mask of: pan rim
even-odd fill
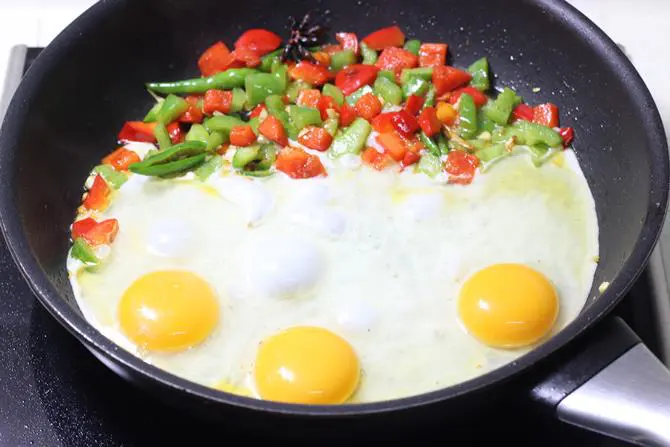
[[[318,417],[371,415],[424,406],[485,390],[517,376],[563,348],[611,311],[642,272],[661,233],[668,205],[668,183],[662,187],[656,187],[650,193],[646,217],[639,238],[618,275],[599,299],[602,305],[594,305],[593,312],[583,312],[545,343],[512,362],[478,377],[444,388],[408,397],[367,403],[315,406],[272,402],[235,395],[189,381],[147,363],[121,348],[103,335],[74,310],[60,295],[49,281],[30,251],[11,192],[6,189],[0,190],[0,228],[10,253],[22,276],[44,308],[86,347],[104,355],[114,362],[165,387],[213,402],[255,411],[288,415]],[[667,142],[660,114],[646,85],[635,68],[618,46],[594,23],[575,8],[563,0],[528,0],[524,2],[545,9],[549,15],[559,18],[576,30],[581,30],[594,39],[589,44],[608,55],[611,63],[621,70],[623,80],[635,94],[637,105],[646,111],[644,123],[652,149],[657,151],[662,162],[655,166],[656,176],[651,179],[651,186],[659,186],[670,177]],[[92,6],[61,32],[36,60],[19,87],[7,111],[0,134],[0,178],[9,179],[14,177],[10,169],[19,136],[19,125],[24,119],[33,86],[40,80],[37,74],[56,62],[61,52],[67,47],[67,40],[88,22],[94,22],[104,15],[111,14],[123,4],[124,0],[103,0]]]

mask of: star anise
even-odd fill
[[[281,55],[281,60],[285,62],[292,59],[296,62],[300,62],[302,60],[315,61],[309,49],[310,48],[321,44],[326,36],[327,27],[319,25],[313,25],[309,23],[311,13],[307,13],[299,23],[294,17],[289,17],[289,26],[291,31],[291,35]]]

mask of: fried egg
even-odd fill
[[[100,218],[116,218],[121,228],[104,263],[93,271],[70,258],[68,265],[73,290],[85,317],[110,339],[147,362],[186,379],[232,393],[285,402],[320,404],[380,401],[419,394],[462,382],[509,363],[556,333],[579,313],[591,288],[598,252],[598,226],[593,197],[572,150],[566,150],[538,168],[524,152],[497,161],[496,168],[478,174],[471,185],[444,185],[410,169],[377,171],[363,165],[324,159],[329,176],[298,180],[279,173],[267,178],[251,178],[220,171],[203,182],[190,177],[162,180],[131,174]]]

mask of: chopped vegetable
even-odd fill
[[[121,142],[147,142],[152,143],[156,141],[154,134],[154,130],[156,126],[156,123],[145,123],[141,121],[127,121],[124,125],[118,135],[117,139]]]
[[[260,145],[252,145],[254,146],[241,147],[236,150],[232,160],[232,166],[237,169],[242,169],[248,164],[259,158],[260,150]]]
[[[344,94],[339,88],[332,84],[325,84],[322,89],[322,96],[329,96],[333,98],[338,105],[342,105],[344,101]]]
[[[102,160],[103,164],[110,165],[115,169],[121,171],[127,170],[129,165],[135,162],[140,161],[140,157],[138,156],[136,152],[127,149],[122,146],[115,151],[107,156]]]
[[[359,46],[358,39],[355,33],[350,33],[340,32],[335,35],[336,39],[340,44],[344,50],[352,51],[354,55],[359,55]]]
[[[486,163],[497,159],[507,154],[504,143],[498,143],[483,148],[476,151],[475,155],[483,162]]]
[[[476,156],[460,150],[455,150],[448,153],[445,165],[445,170],[449,175],[449,182],[455,184],[463,184],[463,185],[471,183],[474,177],[476,169],[479,164],[479,160]]]
[[[558,107],[551,103],[536,105],[533,110],[533,122],[539,124],[549,127],[554,128],[559,126],[559,118]]]
[[[172,146],[172,140],[167,128],[163,123],[158,123],[154,129],[154,135],[160,149],[166,149]]]
[[[385,153],[389,155],[393,160],[398,161],[403,160],[405,154],[409,149],[404,139],[397,132],[391,132],[387,133],[383,133],[376,136],[376,140],[384,149]]]
[[[204,97],[203,110],[205,114],[211,115],[215,112],[226,114],[230,112],[233,98],[233,95],[231,91],[226,91],[213,89],[207,91]]]
[[[334,137],[337,132],[339,125],[339,120],[337,116],[337,115],[330,118],[326,119],[323,124],[322,127],[324,129],[332,136]]]
[[[271,115],[263,121],[259,127],[260,134],[272,141],[276,142],[282,146],[286,146],[288,143],[288,139],[284,127],[279,119]]]
[[[156,102],[145,116],[143,120],[144,123],[148,123],[155,122],[158,112],[162,106],[162,102],[165,100],[161,99]]]
[[[108,198],[110,194],[110,189],[102,176],[98,174],[95,177],[92,186],[88,192],[83,202],[83,206],[88,209],[102,211],[107,206]]]
[[[413,78],[419,78],[423,79],[427,81],[432,81],[433,67],[424,67],[420,68],[402,69],[400,80],[402,84],[406,84]]]
[[[407,99],[404,110],[411,115],[417,115],[422,108],[425,101],[423,97],[416,95],[410,95]]]
[[[366,148],[361,154],[361,158],[364,163],[380,171],[387,167],[390,163],[389,157],[373,148]]]
[[[96,223],[85,231],[80,233],[76,238],[80,237],[93,247],[105,244],[108,245],[114,242],[119,230],[119,224],[117,219],[109,219]],[[73,230],[73,238],[74,234],[74,227]],[[77,229],[81,231],[81,228]]]
[[[442,164],[440,160],[439,156],[431,153],[424,153],[421,157],[417,165],[417,169],[430,177],[434,177],[441,172],[442,168]]]
[[[422,45],[420,41],[418,40],[410,40],[406,41],[403,48],[408,51],[417,56],[419,56],[420,49]]]
[[[142,175],[162,177],[169,177],[182,174],[202,163],[206,157],[207,145],[200,141],[188,141],[146,157],[142,162],[132,164],[129,168],[131,172]]]
[[[398,132],[404,136],[409,137],[413,134],[418,131],[420,127],[417,118],[410,114],[405,110],[401,110],[392,116],[391,121],[394,127]]]
[[[86,241],[82,238],[78,238],[74,240],[71,252],[72,257],[81,261],[86,264],[91,264],[95,265],[99,264],[100,260],[96,255],[94,251]]]
[[[447,44],[435,43],[425,43],[420,46],[418,53],[419,57],[419,67],[434,67],[443,66],[446,64]]]
[[[514,108],[512,112],[512,116],[515,121],[519,119],[529,121],[533,121],[534,115],[534,109],[526,104],[521,103]]]
[[[232,91],[232,101],[230,105],[230,112],[239,112],[243,110],[247,102],[247,96],[245,90],[238,88],[234,88]]]
[[[466,84],[472,79],[472,76],[468,73],[462,70],[448,66],[433,67],[432,80],[436,90],[436,94],[438,97],[442,95]]]
[[[230,133],[233,127],[242,125],[246,124],[242,120],[236,117],[232,116],[221,115],[209,118],[205,120],[203,124],[206,130],[211,133],[215,131],[223,134],[225,142],[228,142]]]
[[[347,66],[356,63],[356,54],[351,50],[344,50],[339,52],[335,53],[331,56],[330,65],[330,71],[336,72]]]
[[[278,95],[284,92],[284,88],[280,79],[272,74],[262,73],[258,73],[247,76],[245,83],[245,87],[247,94],[247,98],[248,104],[252,107],[264,102],[267,97],[271,95]]]
[[[516,121],[511,127],[518,132],[516,132],[516,136],[520,144],[532,145],[543,144],[549,147],[563,146],[563,139],[560,134],[551,128],[538,124],[525,121]]]
[[[292,147],[286,147],[279,151],[276,161],[276,169],[283,172],[292,178],[297,179],[304,179],[323,175],[327,175],[326,171],[317,155],[307,154],[304,150]]]
[[[232,68],[220,73],[207,77],[197,78],[171,82],[161,82],[149,83],[145,86],[156,93],[169,94],[184,94],[203,93],[211,89],[230,89],[244,86],[246,77],[259,71],[249,68]]]
[[[281,38],[276,34],[267,30],[261,29],[252,29],[245,32],[239,37],[235,43],[235,52],[237,60],[243,60],[249,66],[255,66],[259,65],[261,56],[265,55],[277,49],[281,44]]]
[[[378,53],[363,42],[361,44],[362,63],[368,65],[374,65],[378,58]]]
[[[346,103],[351,106],[355,106],[355,105],[361,97],[367,94],[370,94],[374,92],[370,86],[366,85],[361,88],[345,98]]]
[[[333,137],[326,129],[314,126],[306,126],[300,133],[298,139],[299,143],[311,149],[322,151],[326,150],[330,147]]]
[[[382,109],[382,105],[378,98],[372,93],[367,93],[360,98],[356,103],[355,108],[358,115],[368,121],[372,119],[380,113]]]
[[[301,61],[288,71],[292,79],[303,81],[313,86],[324,85],[330,78],[330,74],[327,68],[320,65],[304,61]]]
[[[437,106],[436,111],[436,115],[439,121],[444,124],[449,125],[453,124],[458,116],[457,112],[454,107],[449,104],[444,102],[440,102]]]
[[[322,121],[321,118],[321,114],[318,109],[298,106],[296,105],[292,105],[288,107],[289,118],[292,125],[293,124],[298,131],[309,125],[320,125]]]
[[[316,89],[305,89],[300,92],[297,97],[296,104],[300,106],[314,108],[318,108],[321,97],[321,92]]]
[[[318,103],[317,107],[320,112],[322,120],[327,120],[332,112],[338,112],[340,109],[340,107],[331,96],[321,96]]]
[[[256,135],[252,129],[250,125],[242,125],[233,127],[231,131],[229,136],[230,144],[236,146],[247,146],[253,144],[256,140]]]
[[[312,86],[305,82],[301,81],[294,81],[289,84],[286,91],[286,96],[290,102],[295,102],[301,91],[313,88]]]
[[[477,117],[477,109],[473,98],[469,94],[465,93],[461,95],[458,106],[459,120],[458,132],[461,137],[467,139],[474,138],[477,134],[478,130]]]
[[[200,57],[198,61],[198,66],[203,76],[210,76],[228,69],[235,60],[235,56],[230,51],[226,45],[221,40],[207,49]]]
[[[460,98],[463,93],[466,93],[472,97],[477,108],[484,106],[488,101],[488,97],[483,93],[479,90],[473,87],[467,86],[469,87],[462,87],[457,89],[452,92],[449,98],[449,102],[452,104],[456,104]]]
[[[361,41],[374,50],[382,50],[388,47],[402,47],[405,41],[405,36],[398,26],[393,25],[389,27],[378,30],[370,34],[361,40]]]
[[[429,82],[419,77],[411,77],[407,83],[403,84],[402,89],[404,98],[408,98],[413,95],[421,96],[425,96],[429,90],[430,86]]]
[[[280,55],[281,57],[282,50],[278,49],[261,57],[261,62],[258,68],[262,71],[266,72],[270,72],[272,68],[276,62],[281,62]]]
[[[487,91],[490,87],[489,70],[489,66],[488,61],[486,57],[482,57],[473,63],[468,67],[468,72],[472,75],[472,80],[470,81],[470,85],[475,88],[481,91]]]
[[[373,119],[371,123],[374,130],[380,133],[392,132],[395,128],[393,124],[393,116],[397,114],[397,112],[390,112],[388,113],[383,113],[377,116]]]
[[[399,83],[394,72],[386,70],[382,70],[377,72],[377,78],[381,78],[381,77],[385,78],[394,83],[397,84]]]
[[[388,70],[393,72],[396,76],[398,78],[403,69],[408,69],[416,67],[418,64],[418,57],[414,54],[401,48],[389,47],[384,50],[380,55],[375,65],[377,67],[381,70]]]
[[[221,168],[223,164],[222,157],[214,155],[216,156],[212,156],[208,159],[194,171],[195,175],[200,181],[204,181],[208,178],[215,172]]]
[[[343,104],[340,109],[340,116],[339,120],[342,127],[346,127],[353,123],[356,118],[356,113],[355,109],[347,104]]]
[[[197,124],[191,125],[191,127],[185,138],[186,141],[201,141],[207,143],[209,139],[210,135],[203,125]]]
[[[157,112],[156,121],[160,124],[167,125],[175,120],[189,108],[189,103],[184,99],[173,94],[169,94],[162,103],[162,108]]]
[[[71,236],[73,240],[81,237],[96,225],[98,224],[93,218],[88,217],[83,219],[78,220],[73,223],[71,229]]]
[[[364,119],[360,118],[356,118],[347,129],[342,131],[336,135],[329,151],[336,157],[348,153],[358,154],[363,148],[371,130],[370,124]]]
[[[403,158],[400,162],[400,166],[402,170],[403,169],[416,163],[420,160],[421,156],[417,153],[410,150],[406,152]]]
[[[200,123],[203,119],[204,115],[202,109],[204,105],[204,101],[200,97],[196,96],[187,96],[185,99],[189,106],[179,117],[178,120],[179,122],[190,123]]]
[[[335,84],[342,92],[346,97],[362,87],[373,83],[377,76],[379,69],[375,66],[359,64],[352,64],[339,71],[336,76],[335,80]]]
[[[521,100],[514,91],[506,87],[503,90],[494,101],[489,101],[483,109],[485,115],[495,122],[500,125],[505,125],[509,120],[512,111],[515,106],[521,102]]]
[[[418,120],[420,126],[422,130],[428,137],[432,137],[436,135],[440,132],[441,127],[441,123],[437,115],[436,109],[432,107],[425,107],[420,114]]]
[[[420,141],[428,151],[434,155],[439,156],[440,154],[440,150],[436,142],[423,131],[419,132],[419,139]]]
[[[403,97],[402,89],[394,82],[385,77],[378,77],[374,84],[374,93],[382,97],[386,103],[389,103],[395,105],[399,105],[402,103]]]
[[[565,148],[566,147],[569,146],[574,138],[574,129],[571,127],[564,127],[559,130],[559,134],[563,140],[563,144]]]
[[[102,176],[107,183],[114,189],[118,189],[127,181],[128,177],[125,173],[117,171],[110,166],[105,164],[94,167],[93,171],[98,174]],[[139,162],[139,156],[138,159]]]

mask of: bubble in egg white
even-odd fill
[[[402,209],[406,216],[416,221],[419,221],[434,218],[442,212],[444,207],[444,198],[439,192],[437,193],[412,193],[407,196],[402,205]]]
[[[220,177],[212,181],[212,185],[222,197],[240,207],[244,212],[249,224],[252,225],[259,222],[272,209],[274,201],[272,194],[269,191],[260,181],[234,176],[236,177]]]
[[[188,250],[192,245],[194,237],[193,232],[188,223],[182,219],[176,218],[164,218],[155,221],[150,228],[147,235],[147,251],[153,255],[165,257],[179,257],[185,255]]]
[[[346,332],[356,334],[370,330],[374,325],[377,318],[377,311],[368,303],[361,301],[357,301],[345,304],[337,317],[337,324]]]
[[[291,215],[291,220],[295,223],[309,228],[326,237],[336,237],[340,236],[345,232],[347,224],[345,216],[340,211],[328,208],[324,206],[313,206],[294,210]]]

